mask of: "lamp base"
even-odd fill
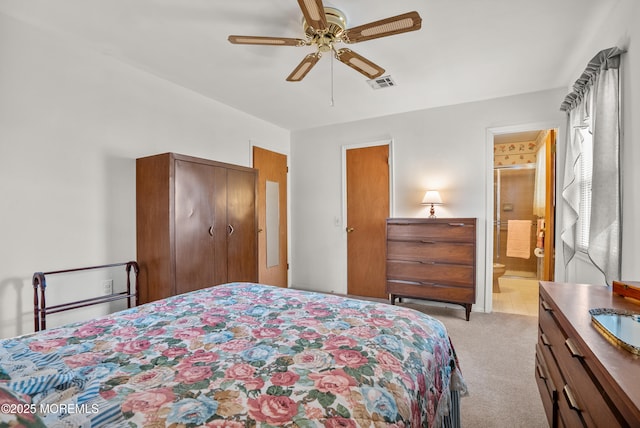
[[[434,219],[436,218],[434,206],[432,203],[430,209],[430,214],[429,218],[433,218]]]

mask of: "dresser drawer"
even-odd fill
[[[431,261],[444,263],[467,264],[472,264],[475,256],[475,245],[470,243],[462,243],[442,242],[424,239],[420,241],[401,241],[389,240],[387,244],[387,259],[392,260],[421,261]]]
[[[539,326],[541,341],[548,349],[564,347],[565,335],[555,319],[553,308],[549,305],[540,297],[539,316]]]
[[[387,260],[387,280],[400,279],[398,280],[421,282],[427,284],[446,284],[473,287],[475,278],[474,266],[468,265],[445,264],[432,262],[402,261]]]
[[[459,221],[443,222],[412,223],[392,222],[388,222],[387,227],[387,239],[396,240],[428,240],[432,239],[459,242],[475,242],[475,224],[471,222]]]
[[[548,421],[552,421],[551,426],[557,425],[557,389],[548,367],[540,344],[536,344],[535,367],[535,377]]]
[[[601,387],[595,383],[586,364],[584,354],[576,340],[570,337],[565,342],[565,346],[558,348],[551,348],[565,379],[566,384],[563,391],[571,408],[575,411],[580,412],[586,426],[593,427],[616,427],[620,426],[614,413],[607,403],[601,391]],[[573,403],[568,395],[573,393]]]
[[[455,303],[464,303],[473,302],[475,299],[474,289],[467,287],[461,287],[439,284],[431,284],[427,285],[415,282],[403,281],[399,281],[387,280],[387,292],[392,295],[398,296],[419,298],[424,299]]]

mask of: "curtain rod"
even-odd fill
[[[580,77],[573,85],[573,91],[566,96],[560,107],[560,111],[569,111],[581,100],[588,87],[590,87],[602,68],[606,69],[611,68],[619,68],[620,55],[627,51],[617,47],[613,47],[601,51],[593,57]]]

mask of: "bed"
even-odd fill
[[[297,427],[440,426],[457,423],[456,398],[467,391],[453,347],[444,326],[435,319],[408,308],[326,294],[248,283],[230,283],[164,299],[98,318],[0,341],[0,425],[115,427],[171,426],[178,427],[227,427],[280,426]]]

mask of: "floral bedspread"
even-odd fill
[[[120,426],[229,427],[278,426],[301,427],[438,426],[449,408],[450,388],[465,389],[452,345],[442,323],[413,309],[335,296],[247,283],[231,283],[169,298],[85,322],[0,341],[0,403],[3,407],[0,425],[18,420],[26,426]],[[5,404],[12,401],[24,403],[21,415],[10,416]]]

